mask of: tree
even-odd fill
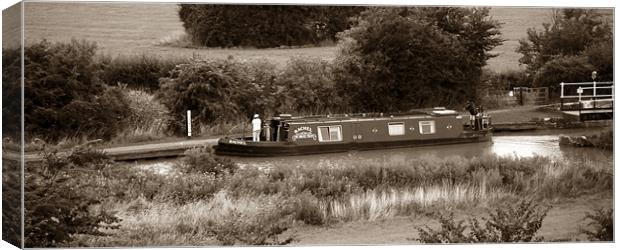
[[[326,61],[316,59],[304,58],[293,58],[288,62],[287,66],[278,76],[276,80],[276,85],[284,89],[278,99],[280,100],[279,110],[285,112],[323,113],[328,112],[334,112],[343,110],[341,97],[336,92],[336,88],[332,71],[331,64]]]
[[[24,49],[24,103],[25,135],[27,140],[37,137],[50,141],[56,141],[62,138],[78,137],[110,139],[117,131],[123,129],[125,117],[129,112],[128,105],[121,92],[113,87],[105,87],[97,76],[98,66],[93,59],[96,53],[96,44],[90,42],[73,40],[68,43],[52,43],[44,40],[28,46]],[[11,109],[7,111],[19,111],[19,109]]]
[[[613,38],[610,24],[598,10],[576,9],[565,9],[561,11],[554,11],[554,17],[550,23],[543,23],[543,31],[537,31],[534,27],[527,30],[527,38],[519,40],[520,45],[516,51],[524,55],[518,60],[522,64],[527,65],[526,70],[537,86],[550,86],[555,87],[559,82],[578,81],[585,81],[590,80],[590,74],[593,69],[599,72],[599,80],[613,80],[613,48],[612,44]],[[561,72],[549,72],[559,67],[560,64],[573,69],[583,75],[564,78],[560,75],[549,76],[548,74]],[[566,65],[569,61],[579,63],[572,66]],[[575,74],[566,72],[563,74]],[[549,78],[549,80],[542,79]]]
[[[259,48],[274,47],[284,45],[290,46],[295,45],[301,45],[313,42],[313,32],[307,21],[311,13],[310,7],[304,6],[264,5],[212,5],[196,4],[188,5],[182,4],[179,13],[185,29],[196,44],[211,47],[224,47],[251,46]]]
[[[361,11],[366,7],[350,6],[311,6],[289,5],[216,5],[194,4],[180,4],[179,15],[185,29],[196,45],[214,47],[251,47],[262,48],[284,46],[293,46],[311,44],[326,40],[334,40],[336,33],[344,30],[349,27],[348,19]]]
[[[21,66],[21,48],[19,49],[3,49],[2,54],[2,132],[3,136],[12,138],[16,141],[18,141],[21,133]]]
[[[474,96],[476,85],[482,73],[481,68],[492,55],[488,54],[489,50],[501,43],[499,36],[499,23],[489,20],[487,9],[475,9],[447,8],[443,9],[427,8],[372,8],[362,13],[355,26],[341,34],[341,51],[336,61],[336,74],[341,96],[348,96],[350,105],[359,111],[401,111],[434,105],[455,106]]]
[[[236,61],[220,60],[206,61],[193,58],[190,62],[179,65],[169,73],[170,77],[160,79],[161,87],[158,96],[171,112],[172,116],[176,122],[171,125],[172,132],[183,133],[185,128],[185,115],[187,110],[192,110],[192,118],[202,125],[235,121],[246,121],[245,119],[255,112],[263,114],[263,105],[267,105],[262,98],[265,89],[269,87],[268,84],[263,84],[260,79],[268,78],[258,73],[264,69],[258,68],[252,68]]]
[[[359,15],[363,11],[368,8],[364,6],[316,6],[316,14],[311,18],[314,23],[315,31],[317,37],[317,41],[329,40],[333,41],[337,41],[337,33],[338,33],[350,28],[352,23],[351,19]]]

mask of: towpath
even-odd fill
[[[217,143],[218,138],[211,138],[207,139],[198,139],[168,142],[152,143],[140,145],[121,146],[113,147],[107,147],[102,149],[107,155],[116,160],[134,160],[148,158],[170,157],[179,155],[189,148],[206,145],[213,145]],[[42,160],[40,152],[26,152],[23,159],[27,162]],[[2,158],[12,160],[19,160],[19,152],[15,152],[6,150],[8,151],[3,151]]]

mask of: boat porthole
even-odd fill
[[[377,133],[378,131],[378,129],[374,128],[371,130],[373,133]]]
[[[357,135],[353,135],[353,140],[356,140],[357,139]]]
[[[362,140],[360,139],[362,139],[362,135],[360,135],[362,134],[358,135],[358,139]]]

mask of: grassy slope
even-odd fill
[[[177,6],[173,4],[146,4],[124,3],[107,4],[103,3],[47,3],[35,2],[26,4],[26,42],[35,42],[43,38],[53,41],[65,41],[74,38],[96,41],[104,53],[112,55],[127,54],[153,53],[166,57],[186,57],[195,54],[213,58],[225,58],[229,56],[246,59],[256,59],[264,57],[279,65],[283,65],[292,56],[307,56],[323,58],[327,60],[333,59],[337,51],[335,47],[304,48],[290,49],[267,49],[263,50],[249,49],[190,49],[156,46],[159,42],[173,39],[183,34],[183,28],[177,14]],[[514,51],[518,45],[518,39],[523,38],[528,27],[539,26],[543,22],[549,20],[551,10],[539,8],[492,8],[491,13],[494,19],[503,23],[503,37],[508,40],[501,46],[493,50],[499,56],[489,61],[489,68],[496,71],[501,71],[518,68],[518,62],[519,54]]]
[[[294,229],[299,241],[294,245],[327,245],[350,244],[415,244],[416,242],[407,239],[419,237],[416,227],[428,225],[436,229],[439,225],[437,221],[425,216],[397,217],[379,221],[360,221],[337,224],[329,228],[310,226],[302,226]],[[537,236],[543,236],[545,241],[576,241],[585,240],[584,235],[580,233],[580,228],[585,227],[588,221],[583,220],[586,213],[591,211],[593,206],[612,207],[614,200],[609,197],[600,197],[596,195],[574,199],[570,199],[553,204],[553,208],[549,211]],[[488,215],[480,211],[460,211],[455,214],[458,220],[466,220],[469,216],[479,217]]]

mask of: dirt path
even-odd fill
[[[416,228],[425,225],[435,228],[439,225],[437,221],[425,216],[409,216],[407,217],[399,217],[378,221],[362,221],[336,224],[327,227],[313,226],[302,226],[295,229],[298,241],[294,245],[331,245],[380,244],[417,244],[418,242],[407,239],[418,237]],[[606,197],[588,196],[555,203],[544,220],[538,235],[544,237],[545,241],[578,241],[585,240],[583,236],[579,234],[579,229],[588,222],[583,220],[586,213],[594,207],[603,207],[608,208],[613,206],[613,197]],[[455,215],[460,219],[464,219],[474,214],[462,211]],[[479,217],[484,214],[473,215]]]
[[[525,122],[529,122],[535,119],[541,119],[555,117],[564,117],[563,113],[558,111],[542,111],[536,110],[541,106],[518,106],[516,107],[499,109],[495,110],[491,110],[485,111],[491,115],[493,123],[508,123]]]

